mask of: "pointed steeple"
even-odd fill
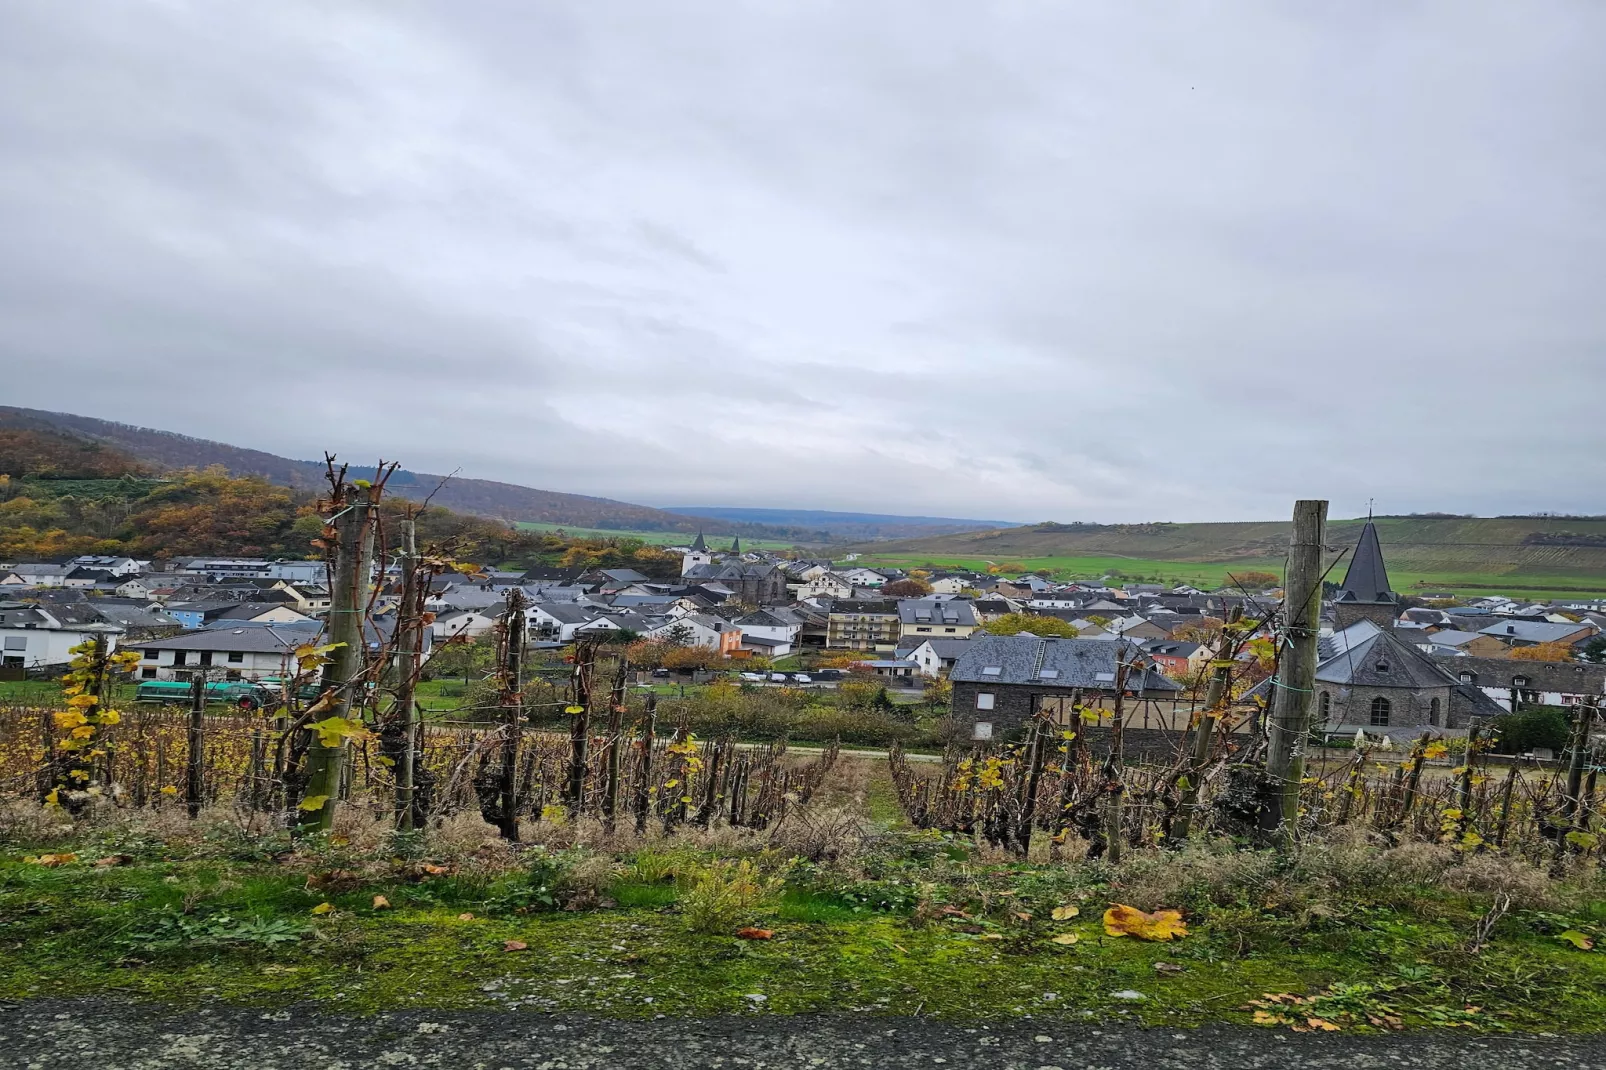
[[[734,536],[729,552],[732,554],[739,554],[742,552],[740,547],[739,536]]]
[[[1349,564],[1344,580],[1335,601],[1368,604],[1396,604],[1399,598],[1391,589],[1375,525],[1370,517],[1364,527]]]
[[[694,552],[706,552],[707,548],[703,533],[700,531],[692,544],[690,549]]]

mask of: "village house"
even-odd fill
[[[742,632],[736,624],[710,614],[696,613],[663,622],[643,633],[645,638],[660,641],[674,641],[681,645],[705,647],[727,657],[742,647]]]
[[[1531,705],[1570,706],[1600,700],[1606,693],[1606,665],[1577,662],[1539,662],[1514,659],[1447,656],[1441,660],[1441,665],[1461,684],[1478,688],[1491,700],[1509,711],[1515,698],[1518,703]]]
[[[895,652],[896,659],[912,662],[918,666],[922,675],[929,678],[937,678],[949,671],[967,649],[970,642],[970,638],[913,637],[900,640]]]
[[[897,607],[900,626],[900,640],[928,636],[967,637],[982,626],[970,602],[950,599],[906,599],[898,602]]]
[[[1134,642],[986,635],[973,638],[950,672],[953,717],[970,729],[966,734],[980,741],[1014,732],[1040,712],[1050,712],[1063,724],[1071,715],[1069,699],[1078,692],[1090,703],[1114,696],[1119,688],[1134,699],[1171,698],[1183,688],[1160,672],[1153,661]]]
[[[838,599],[830,604],[826,645],[829,648],[890,652],[896,648],[901,632],[898,602],[890,599],[882,600]]]
[[[0,602],[0,667],[16,670],[24,670],[66,665],[71,659],[71,648],[98,636],[105,638],[108,651],[114,650],[124,631],[122,627],[107,621],[86,603],[32,605]]]
[[[1188,641],[1165,639],[1153,639],[1142,643],[1143,650],[1155,660],[1157,666],[1168,676],[1180,682],[1197,679],[1211,660],[1211,650],[1202,644]]]

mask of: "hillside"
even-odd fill
[[[672,506],[669,511],[684,515],[823,532],[831,536],[851,541],[912,538],[953,533],[981,531],[1016,526],[1003,521],[817,510],[734,507]]]
[[[1473,588],[1482,585],[1536,589],[1606,590],[1606,518],[1518,517],[1489,518],[1408,516],[1376,518],[1382,545],[1397,587],[1447,585]],[[1208,565],[1280,566],[1290,532],[1287,521],[1183,524],[1159,523],[1134,525],[1044,524],[995,531],[866,544],[859,549],[878,560],[911,561],[953,559],[1000,562],[1082,558],[1125,559]],[[1328,540],[1333,547],[1350,547],[1358,537],[1365,519],[1331,521]]]
[[[432,502],[452,510],[507,520],[554,524],[592,529],[697,532],[823,542],[820,531],[712,518],[682,516],[654,508],[595,497],[542,490],[496,481],[454,476],[442,487],[443,475],[401,470],[388,483],[391,494],[419,501],[434,494]],[[261,451],[169,432],[64,413],[0,406],[0,432],[27,430],[82,444],[79,452],[88,458],[96,446],[110,447],[154,472],[219,465],[235,476],[255,475],[293,489],[314,491],[324,486],[323,462],[296,460]]]

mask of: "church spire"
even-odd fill
[[[1337,601],[1367,604],[1396,604],[1399,598],[1391,589],[1374,521],[1369,518],[1364,527],[1349,564],[1344,581],[1337,595]]]
[[[734,536],[729,552],[732,554],[739,554],[742,552],[740,547],[739,536]]]
[[[707,548],[703,533],[700,531],[692,544],[690,549],[694,552],[706,552]]]

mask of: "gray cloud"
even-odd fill
[[[1281,517],[1294,496],[1330,496],[1338,514],[1364,509],[1600,510],[1606,446],[1596,413],[1606,377],[1606,145],[1595,112],[1606,91],[1598,5],[1471,3],[1137,7],[1131,5],[685,2],[275,4],[21,0],[0,11],[0,356],[10,373],[6,400],[170,428],[301,456],[342,453],[655,504],[694,501],[1063,519]]]

